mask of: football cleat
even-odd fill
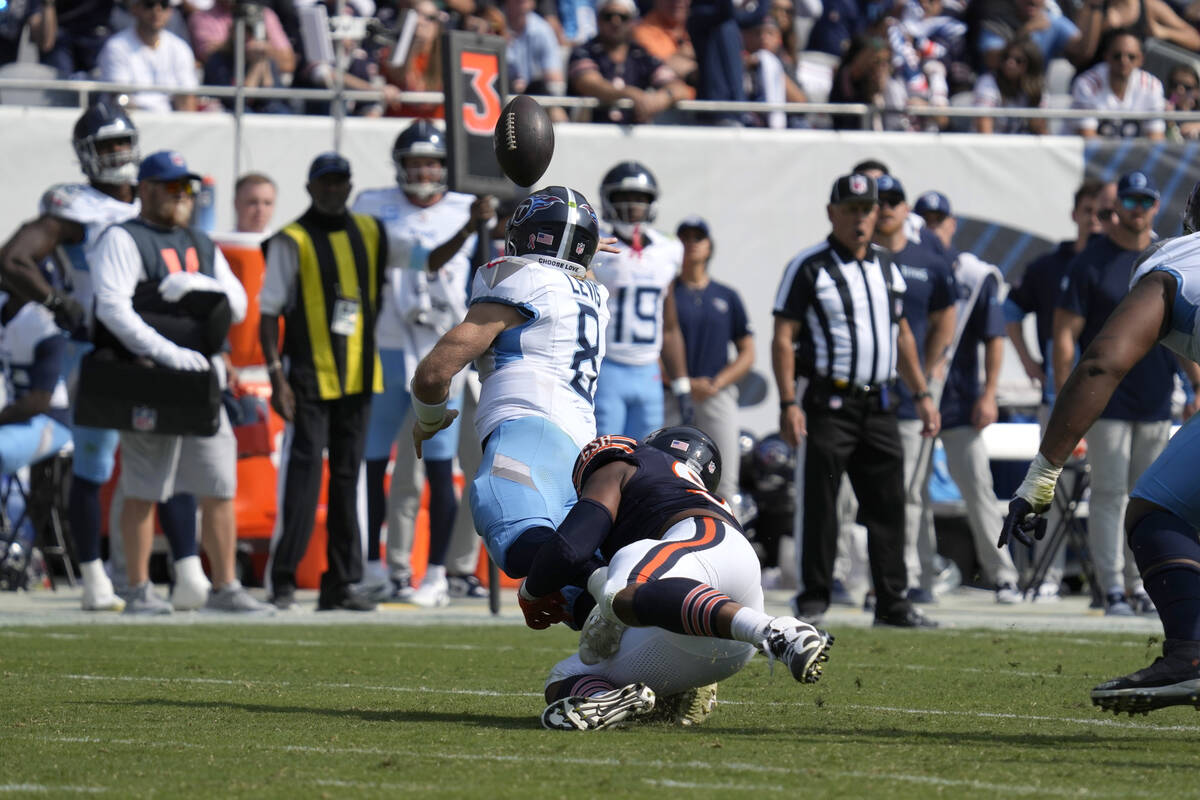
[[[543,727],[553,730],[596,730],[615,726],[632,717],[647,714],[655,708],[655,692],[643,683],[634,683],[621,688],[585,697],[566,697],[552,703],[542,712],[541,719]]]
[[[616,653],[619,647],[622,636],[627,629],[626,625],[606,617],[601,612],[601,607],[597,605],[591,611],[580,633],[579,650],[580,660],[586,665],[595,665]]]
[[[660,722],[684,726],[693,726],[702,724],[710,716],[716,705],[718,684],[714,683],[657,699],[654,711],[642,718],[647,722]]]
[[[777,617],[771,621],[768,635],[759,646],[770,661],[772,672],[775,660],[780,660],[788,666],[795,680],[804,683],[815,683],[820,679],[824,663],[828,661],[830,649],[835,639],[832,635],[794,617]]]
[[[1164,655],[1156,659],[1150,666],[1126,676],[1104,682],[1092,690],[1091,698],[1094,705],[1118,715],[1122,712],[1146,714],[1153,710],[1175,705],[1189,705],[1200,709],[1200,642],[1169,640],[1164,645]]]

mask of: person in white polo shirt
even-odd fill
[[[133,0],[129,10],[135,20],[134,25],[110,37],[99,54],[100,80],[117,83],[142,84],[173,88],[193,88],[198,85],[193,51],[185,40],[165,29],[171,15],[170,0]],[[133,107],[147,111],[196,110],[196,101],[193,95],[177,95],[173,98],[165,92],[134,92],[130,102]]]

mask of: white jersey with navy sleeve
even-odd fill
[[[69,405],[67,388],[62,373],[62,363],[66,342],[65,335],[55,322],[53,313],[39,304],[27,301],[7,322],[0,321],[0,367],[3,371],[4,400],[0,404],[10,403],[35,390],[48,391],[50,395],[50,414],[66,422]],[[4,293],[0,293],[0,309],[14,300]]]
[[[93,283],[89,261],[95,244],[103,231],[110,226],[136,217],[140,211],[140,202],[125,203],[102,192],[88,184],[59,184],[48,189],[39,202],[39,213],[75,222],[84,228],[84,240],[77,244],[64,244],[58,250],[58,259],[69,280],[69,289],[72,295],[85,309],[90,324],[94,309]]]
[[[1167,349],[1200,363],[1200,291],[1200,232],[1166,240],[1152,247],[1135,266],[1130,282],[1131,288],[1140,280],[1155,271],[1164,271],[1175,277],[1177,284],[1169,331],[1161,342]]]
[[[430,276],[425,268],[429,254],[467,224],[474,198],[470,195],[448,191],[438,203],[426,208],[415,206],[398,186],[364,191],[355,200],[352,211],[377,217],[384,223],[390,238],[409,241],[412,245],[411,269],[392,269],[387,276],[387,289],[384,294],[376,326],[376,344],[378,348],[412,351],[410,374],[417,361],[430,350],[441,335],[462,320],[466,310],[468,279],[476,240],[473,234],[435,276]]]
[[[621,253],[597,252],[590,265],[597,281],[608,289],[611,323],[608,329],[606,358],[622,364],[643,365],[658,362],[662,345],[663,309],[667,289],[681,268],[683,248],[679,240],[648,228],[641,228],[640,233],[643,240],[637,249],[621,240],[615,244]]]
[[[532,258],[510,256],[495,259],[477,270],[472,290],[471,304],[486,302],[513,306],[529,318],[526,323],[501,333],[476,364],[483,384],[474,421],[481,441],[504,421],[530,416],[543,416],[567,434],[581,448],[595,437],[594,397],[597,373],[605,352],[604,329],[608,323],[607,290],[594,282],[573,277],[561,269],[542,265]]]

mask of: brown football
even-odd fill
[[[498,162],[505,174],[517,184],[523,187],[530,187],[541,178],[550,164],[554,150],[554,132],[552,123],[545,109],[532,98],[526,95],[517,95],[503,108],[493,134],[494,151]]]

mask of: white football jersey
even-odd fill
[[[387,286],[378,315],[375,334],[377,348],[402,349],[418,360],[425,355],[441,335],[462,320],[466,310],[468,279],[476,237],[471,235],[461,248],[435,276],[429,276],[425,267],[430,252],[449,239],[467,223],[474,197],[449,191],[439,202],[428,208],[417,207],[398,187],[364,190],[355,201],[352,211],[376,216],[384,223],[390,237],[413,241],[413,252],[409,269],[393,269],[387,275]]]
[[[1130,282],[1131,287],[1153,271],[1165,271],[1174,276],[1178,284],[1168,333],[1160,342],[1170,350],[1194,361],[1200,362],[1200,313],[1196,312],[1200,305],[1200,232],[1166,240],[1154,246],[1141,257],[1133,272]]]
[[[1161,112],[1165,110],[1165,99],[1163,86],[1158,78],[1142,69],[1135,69],[1130,77],[1124,97],[1118,97],[1113,93],[1109,80],[1109,64],[1101,63],[1079,75],[1075,80],[1072,90],[1072,108],[1083,109],[1095,109],[1098,113],[1097,117],[1078,120],[1077,128],[1094,131],[1106,136],[1136,137],[1165,132],[1165,121],[1161,119],[1137,120],[1105,120],[1102,113],[1106,110],[1152,111]]]
[[[596,436],[594,401],[597,374],[605,352],[604,330],[608,322],[607,289],[593,281],[577,279],[559,268],[539,264],[535,257],[508,256],[493,260],[476,271],[470,304],[489,302],[513,306],[528,317],[527,323],[502,333],[476,362],[482,385],[474,422],[481,441],[504,421],[530,416],[543,416],[563,430],[581,448]]]
[[[37,350],[42,343],[50,339],[59,339],[65,335],[55,322],[53,313],[39,304],[27,301],[7,323],[0,322],[0,367],[3,371],[4,401],[0,405],[10,403],[22,397],[33,389],[32,378],[37,360]],[[64,413],[70,407],[67,389],[61,370],[51,393],[50,410]],[[0,292],[0,309],[11,300],[7,294]]]
[[[608,289],[611,323],[608,329],[606,358],[622,364],[643,365],[658,362],[662,345],[663,311],[666,291],[681,267],[683,250],[680,240],[643,226],[641,233],[644,240],[639,250],[620,240],[614,245],[622,251],[618,254],[597,252],[590,265],[598,281]]]
[[[124,222],[140,214],[140,200],[127,204],[108,195],[87,184],[58,184],[45,191],[39,203],[39,214],[45,214],[74,222],[82,226],[85,233],[82,243],[62,245],[58,248],[57,259],[65,274],[72,295],[86,310],[90,326],[94,308],[93,282],[89,262],[95,244],[105,229],[112,225]]]

